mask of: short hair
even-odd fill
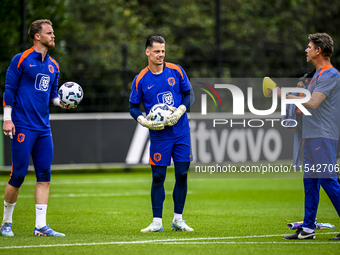
[[[42,28],[42,24],[47,24],[52,26],[52,22],[50,20],[44,19],[39,19],[41,20],[37,20],[31,23],[30,27],[28,31],[29,36],[33,39],[34,39],[35,34],[40,32]]]
[[[323,53],[321,53],[323,57],[331,57],[334,47],[332,38],[326,33],[313,33],[315,34],[311,34],[308,36],[308,40],[314,44],[314,48],[316,49],[319,47],[321,48],[322,52]]]
[[[150,48],[148,47],[152,47],[154,42],[163,43],[165,43],[165,39],[161,36],[157,35],[152,35],[154,36],[151,36],[147,39],[145,49]]]

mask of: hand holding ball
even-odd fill
[[[78,84],[74,82],[66,82],[59,88],[58,92],[61,103],[67,108],[74,108],[82,101],[84,93],[82,87]]]

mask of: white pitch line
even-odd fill
[[[190,241],[207,240],[220,240],[233,239],[256,238],[260,238],[273,237],[284,236],[284,234],[277,234],[275,235],[264,235],[242,236],[218,237],[194,238],[172,239],[149,240],[133,241],[106,242],[90,243],[83,243],[63,244],[37,245],[15,246],[8,246],[0,247],[0,249],[16,249],[39,248],[56,247],[85,246],[106,245],[110,245],[119,244],[117,245],[126,244],[187,244],[219,244],[217,243],[224,244],[340,244],[340,242],[328,242],[306,241],[299,241],[301,242],[293,241],[287,241],[289,240],[278,242],[279,241],[267,242],[225,242],[221,241],[207,242],[192,242]],[[325,233],[318,233],[318,235],[323,234],[336,234],[336,232],[329,232]]]
[[[258,244],[302,244],[328,244],[326,245],[332,244],[336,244],[340,245],[340,242],[333,242],[329,241],[325,242],[307,241],[290,241],[286,240],[288,241],[284,241],[278,242],[279,241],[267,242],[240,242],[230,241],[228,242],[224,241],[204,242],[164,242],[150,243],[153,244],[186,244],[184,245],[191,244],[231,244],[235,245],[244,244],[251,244],[249,245]]]

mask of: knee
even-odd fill
[[[182,183],[187,181],[187,179],[188,171],[185,171],[178,173],[175,175],[177,183],[178,182],[182,182]]]
[[[156,184],[160,184],[164,183],[165,177],[165,175],[160,173],[156,173],[154,174],[153,175],[153,183]]]
[[[7,182],[12,186],[18,188],[20,188],[22,184],[23,183],[25,178],[25,174],[21,173],[17,173],[19,174],[12,175],[9,181]]]
[[[45,182],[37,181],[36,183],[36,187],[37,186],[43,187],[49,189],[50,183],[51,182]]]
[[[49,169],[45,171],[41,171],[37,172],[36,170],[36,176],[37,182],[50,182],[51,178],[51,169]]]

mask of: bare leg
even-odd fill
[[[21,188],[13,187],[12,185],[8,184],[7,185],[5,189],[5,191],[4,200],[8,203],[12,203],[10,204],[16,203],[19,192],[19,189]]]
[[[49,188],[50,182],[38,182],[36,183],[35,192],[35,203],[38,204],[46,204],[47,206],[49,195]]]

